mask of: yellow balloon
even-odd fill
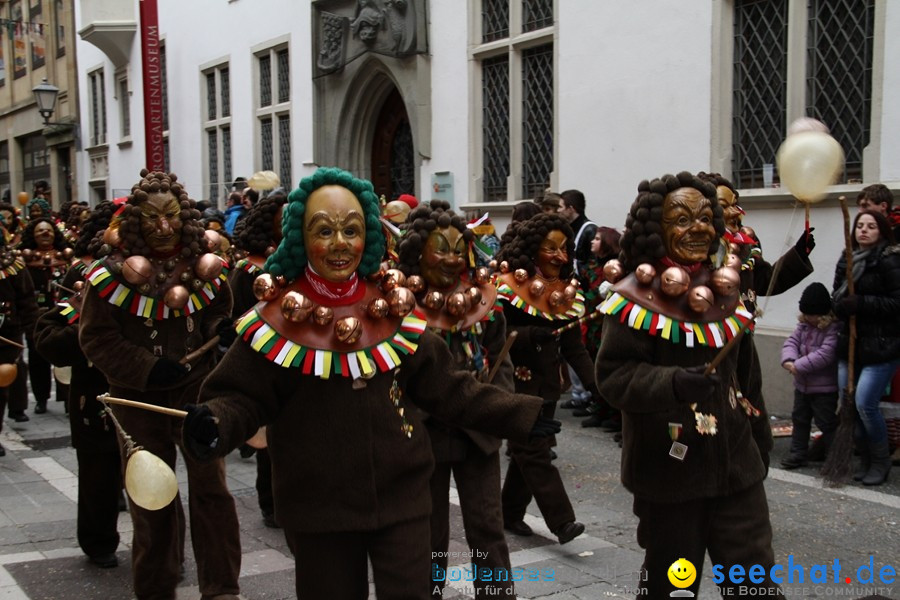
[[[139,506],[147,510],[158,510],[169,505],[176,496],[178,491],[178,486],[175,474],[169,466],[157,456],[145,450],[138,450],[128,458],[125,475],[125,487],[132,501]]]
[[[843,167],[844,161],[844,153],[839,143],[827,133],[807,130],[789,135],[778,150],[776,157],[780,179],[794,197],[804,202],[817,202],[825,198],[827,187],[835,182]]]

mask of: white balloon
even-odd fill
[[[796,198],[804,202],[818,202],[826,196],[827,187],[835,182],[843,167],[844,161],[844,153],[839,143],[829,134],[819,131],[804,131],[787,136],[777,153],[776,160],[781,181]]]
[[[816,119],[809,117],[802,117],[793,121],[789,127],[787,133],[788,136],[806,131],[818,131],[828,134],[830,132],[827,126],[822,122]]]
[[[147,510],[158,510],[169,505],[178,493],[178,486],[175,474],[169,466],[157,456],[145,450],[139,450],[130,455],[126,466],[125,477],[125,487],[131,499],[139,506]]]

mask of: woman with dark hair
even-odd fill
[[[73,254],[63,234],[50,217],[38,217],[29,221],[25,228],[19,248],[35,287],[37,304],[42,312],[52,309],[56,304],[59,294],[57,284],[61,284],[68,268],[68,264]],[[28,369],[31,388],[36,400],[35,414],[46,413],[53,378],[51,374],[51,364],[35,349],[33,331],[29,330],[25,332],[28,345]],[[57,401],[64,402],[68,395],[67,386],[56,380]]]
[[[605,314],[603,336],[596,363],[596,375],[601,396],[622,411],[623,441],[621,474],[623,484],[634,496],[633,511],[638,518],[637,541],[645,551],[641,591],[648,598],[665,598],[673,588],[666,574],[677,560],[686,559],[697,570],[696,579],[687,588],[696,597],[706,553],[727,571],[741,564],[745,572],[759,564],[767,574],[774,563],[768,505],[763,480],[767,470],[751,433],[748,404],[736,394],[735,383],[738,362],[744,358],[732,349],[709,376],[705,368],[740,329],[752,327],[751,315],[741,303],[737,269],[712,263],[726,226],[715,188],[687,172],[641,182],[628,216],[621,243],[625,276],[613,285],[611,293],[598,310]],[[765,576],[745,584],[756,589],[750,595],[778,595],[778,586]],[[726,581],[720,585],[721,595],[748,595]],[[622,265],[608,262],[610,275],[621,278]]]
[[[568,223],[559,214],[539,214],[504,234],[505,241],[497,258],[501,271],[498,281],[498,294],[504,304],[504,311],[510,331],[518,332],[510,353],[514,368],[516,391],[540,396],[544,402],[542,413],[547,418],[553,417],[560,394],[560,376],[561,358],[570,364],[587,389],[595,394],[593,364],[586,351],[578,327],[560,333],[556,332],[584,315],[584,299],[573,277],[574,235]],[[504,521],[506,529],[518,535],[532,535],[532,529],[523,521],[527,508],[534,497],[548,527],[563,545],[584,532],[584,525],[578,522],[558,470],[550,461],[555,438],[544,438],[523,443],[510,440],[508,446],[512,457],[502,491]]]
[[[426,327],[426,322],[415,310],[415,297],[398,270],[380,273],[385,247],[378,199],[371,184],[337,168],[320,168],[291,192],[283,213],[283,238],[253,286],[262,300],[237,323],[237,338],[202,387],[199,406],[189,406],[184,426],[184,444],[190,454],[201,461],[224,455],[267,426],[266,437],[273,468],[276,517],[295,556],[296,596],[304,598],[366,598],[370,563],[378,598],[427,598],[434,587],[430,543],[430,476],[434,465],[429,439],[416,406],[453,425],[475,427],[492,434],[520,438],[557,432],[559,423],[539,419],[540,400],[479,383],[470,373],[456,369],[446,344]]]
[[[20,241],[24,225],[19,215],[19,210],[11,204],[3,201],[0,205],[0,224],[5,230],[7,238],[4,242],[10,247],[16,247]]]
[[[832,297],[836,315],[845,323],[838,339],[838,386],[844,390],[848,382],[849,332],[850,316],[856,316],[856,350],[854,360],[855,382],[855,401],[857,412],[856,438],[861,458],[860,468],[855,471],[854,479],[870,486],[883,484],[887,479],[891,463],[885,420],[879,409],[879,400],[900,363],[900,246],[895,245],[890,223],[881,212],[865,210],[859,212],[854,219],[851,234],[853,294],[849,293],[846,255],[842,254],[836,265]]]
[[[514,206],[511,216],[511,220],[508,225],[505,233],[511,231],[521,223],[542,212],[541,206],[533,201],[523,201]]]
[[[100,256],[89,253],[88,248],[108,225],[116,208],[109,200],[100,203],[83,224],[74,248],[76,257],[65,276],[61,290],[64,300],[42,315],[35,326],[34,337],[37,350],[57,367],[71,367],[71,379],[67,401],[72,445],[75,449],[78,467],[77,542],[91,562],[101,568],[110,568],[119,565],[115,552],[120,540],[117,528],[119,503],[122,499],[122,464],[114,426],[96,397],[108,391],[108,384],[102,372],[87,361],[77,341],[85,268]],[[73,295],[66,290],[78,290]],[[95,252],[101,246],[94,244]]]
[[[508,391],[514,390],[511,362],[508,357],[499,357],[506,339],[506,324],[502,311],[495,310],[496,290],[485,266],[470,272],[469,253],[475,235],[463,219],[452,212],[448,203],[433,199],[428,205],[421,205],[410,213],[399,251],[399,268],[407,277],[407,282],[418,280],[417,304],[432,330],[439,333],[450,349],[456,368],[481,376],[500,362],[492,383]],[[473,557],[472,562],[481,573],[484,569],[510,571],[509,550],[504,536],[500,492],[500,439],[478,432],[455,427],[434,416],[425,418],[436,466],[431,478],[431,549],[434,562],[442,572],[446,570],[450,535],[449,498],[451,474],[456,483],[466,537]],[[476,596],[515,597],[514,584],[489,582],[479,576],[475,581]],[[436,581],[431,596],[440,597],[445,583]]]

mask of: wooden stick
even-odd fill
[[[51,283],[52,286],[74,295],[76,295],[80,293],[81,292],[68,288],[57,282],[53,281]]]
[[[508,336],[486,380],[486,383],[491,383],[499,370],[500,366],[504,361],[517,337],[518,333],[517,331],[512,331]]]
[[[220,339],[220,335],[215,335],[200,347],[184,356],[179,362],[180,364],[184,365],[193,360],[198,358],[217,345]]]
[[[754,318],[745,326],[740,329],[735,335],[719,352],[707,366],[704,372],[704,375],[709,375],[713,373],[716,368],[740,340],[756,319]]]
[[[9,339],[2,336],[0,336],[0,342],[6,343],[13,346],[24,350],[25,346],[19,343]]]
[[[603,316],[602,312],[596,310],[564,326],[552,331],[555,336],[558,336],[567,331],[575,328],[585,323]]]
[[[112,397],[108,393],[97,396],[97,400],[105,404],[117,404],[146,410],[183,418],[187,415],[186,411],[159,406],[152,404],[115,397]]]

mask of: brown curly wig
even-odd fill
[[[246,251],[250,254],[264,256],[268,248],[277,246],[275,226],[275,219],[279,210],[287,201],[287,194],[283,191],[276,191],[271,193],[252,207],[247,216],[239,221],[234,234],[235,245],[237,249]]]
[[[108,226],[117,207],[112,201],[101,201],[93,210],[90,215],[81,228],[78,238],[74,246],[75,256],[80,257],[90,255],[99,258],[98,254],[103,242],[102,235],[104,231]]]
[[[710,183],[715,187],[723,186],[731,190],[734,195],[736,201],[739,199],[740,195],[738,191],[734,186],[732,182],[719,173],[708,173],[701,171],[697,173],[697,177],[704,182]]]
[[[654,263],[667,255],[662,235],[663,229],[662,225],[663,207],[666,195],[675,190],[684,187],[691,187],[699,191],[710,201],[713,212],[713,223],[717,236],[710,247],[709,254],[715,253],[718,247],[718,238],[726,231],[722,207],[718,204],[715,186],[702,180],[688,171],[684,171],[674,175],[668,174],[650,181],[644,180],[638,186],[638,194],[631,206],[625,225],[625,230],[620,241],[622,251],[620,258],[626,272],[632,272],[639,264],[647,262]]]
[[[142,179],[132,187],[132,191],[125,204],[121,217],[121,224],[119,229],[121,240],[121,251],[124,256],[137,255],[149,256],[152,251],[143,238],[141,231],[141,204],[149,198],[150,194],[159,193],[171,193],[180,202],[180,218],[182,225],[180,245],[181,256],[185,258],[194,258],[208,251],[207,243],[203,243],[204,227],[200,221],[201,215],[195,207],[194,201],[190,199],[174,173],[153,172],[143,169],[140,173]]]
[[[58,251],[63,250],[69,246],[63,234],[55,224],[52,219],[45,217],[39,217],[28,222],[23,232],[20,245],[20,249],[28,249],[33,250],[37,249],[37,244],[34,237],[34,231],[37,225],[41,223],[47,223],[51,225],[54,232],[54,240],[53,245],[54,249]]]
[[[574,233],[567,221],[561,216],[557,214],[541,213],[525,221],[520,222],[517,227],[504,233],[501,243],[501,248],[496,257],[498,264],[504,261],[508,263],[510,272],[521,268],[526,270],[530,276],[535,276],[536,268],[534,260],[538,253],[540,245],[551,231],[561,231],[567,238],[566,249],[570,262],[560,269],[560,278],[567,279],[572,277],[574,272],[573,261],[575,256]]]
[[[474,241],[475,235],[466,225],[466,221],[451,210],[449,203],[441,200],[434,200],[422,205],[411,211],[407,218],[407,222],[403,225],[404,235],[399,245],[398,258],[399,262],[398,267],[405,275],[420,275],[420,258],[426,242],[431,232],[438,228],[454,227],[461,232],[464,240],[468,244]]]

